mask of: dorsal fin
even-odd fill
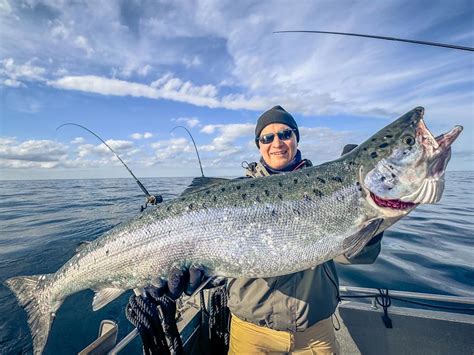
[[[190,185],[181,193],[181,196],[196,192],[210,187],[216,185],[221,184],[230,180],[231,179],[221,178],[199,177],[195,177],[197,178],[194,178]]]

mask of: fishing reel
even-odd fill
[[[161,195],[156,195],[158,196],[152,195],[148,195],[146,199],[145,205],[141,205],[140,210],[140,212],[143,212],[148,206],[148,204],[152,205],[156,205],[163,202],[163,199]]]

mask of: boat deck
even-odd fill
[[[420,354],[432,355],[459,354],[474,354],[474,299],[470,297],[462,297],[426,294],[398,291],[390,291],[390,295],[403,299],[428,300],[445,304],[446,310],[432,310],[422,306],[413,305],[409,308],[391,304],[388,308],[388,316],[391,322],[391,328],[387,328],[383,319],[384,309],[376,303],[359,298],[353,300],[341,302],[336,312],[337,317],[333,317],[333,322],[336,328],[340,328],[336,333],[341,349],[341,354],[387,355]],[[189,300],[187,308],[182,312],[177,324],[183,343],[185,354],[208,354],[210,350],[206,345],[206,325],[199,307],[199,299],[198,295]],[[136,331],[131,333],[117,344],[94,354],[116,354],[122,351],[129,353],[126,348],[132,339],[138,335]],[[366,295],[375,296],[381,291],[372,289],[353,287],[341,287],[342,297]],[[467,310],[463,313],[448,311],[449,307]],[[209,290],[204,291],[207,295]]]
[[[338,308],[336,313],[341,324],[341,329],[335,333],[341,346],[341,354],[352,354],[377,355],[382,354],[386,355],[419,354],[433,355],[438,354],[474,354],[474,316],[466,314],[391,306],[388,313],[391,320],[393,328],[386,328],[382,319],[383,309],[374,310],[371,305],[358,302],[344,301]]]

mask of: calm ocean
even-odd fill
[[[31,353],[31,341],[24,311],[18,306],[14,297],[2,282],[11,276],[49,273],[54,272],[74,254],[79,242],[93,240],[112,227],[139,213],[140,204],[144,203],[144,197],[132,179],[98,179],[86,180],[0,181],[0,354]],[[464,172],[447,172],[446,187],[442,200],[436,205],[422,206],[385,232],[380,256],[373,265],[338,267],[341,285],[384,288],[422,292],[467,296],[474,295],[474,171]],[[83,291],[68,298],[58,312],[45,350],[46,354],[75,354],[96,338],[100,321],[107,318],[119,321],[119,339],[133,328],[124,317],[124,308],[130,294],[124,295],[98,312],[91,311],[92,291]],[[166,199],[174,198],[191,182],[191,178],[156,178],[141,180],[151,193],[160,194]],[[141,349],[137,340],[127,353]]]

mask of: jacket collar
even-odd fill
[[[300,151],[298,150],[296,155],[292,162],[284,169],[280,170],[273,169],[268,166],[262,157],[259,162],[246,163],[245,169],[245,173],[247,177],[261,177],[266,176],[288,172],[298,170],[302,168],[312,166],[311,160],[306,159],[302,159]]]
[[[285,168],[281,169],[274,169],[269,166],[268,165],[263,158],[263,157],[260,158],[260,162],[265,168],[269,173],[269,175],[277,174],[285,172],[293,171],[300,164],[302,160],[301,155],[301,153],[298,149],[297,152],[294,158],[293,159]]]

